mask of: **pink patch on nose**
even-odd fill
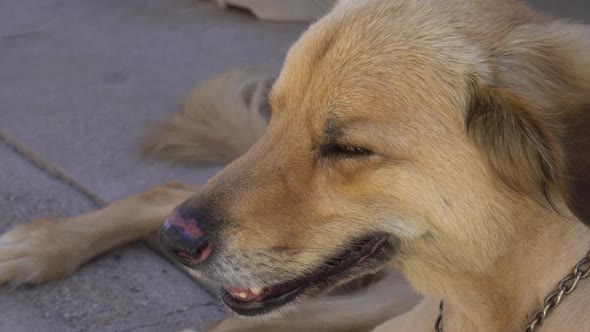
[[[173,214],[166,219],[165,224],[178,226],[178,227],[182,228],[185,234],[196,239],[202,237],[203,233],[201,229],[197,226],[197,221],[193,219],[185,219],[180,216],[178,212],[174,211]]]

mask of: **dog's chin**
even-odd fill
[[[379,233],[363,237],[355,240],[340,253],[325,261],[313,272],[294,279],[262,288],[236,287],[223,286],[220,291],[222,300],[232,311],[242,316],[255,316],[266,315],[286,309],[296,301],[315,297],[330,290],[339,285],[368,273],[372,273],[384,267],[391,259],[395,251],[397,241],[387,234]]]

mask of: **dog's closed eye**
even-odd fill
[[[321,152],[321,157],[327,158],[331,157],[336,158],[355,158],[368,157],[374,155],[374,152],[368,149],[360,147],[348,145],[339,144],[335,143],[331,143],[326,145],[322,147]]]

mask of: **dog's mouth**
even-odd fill
[[[384,260],[385,257],[378,257],[384,250],[388,243],[388,236],[383,234],[366,237],[354,242],[352,246],[341,253],[324,262],[316,271],[294,280],[266,287],[236,287],[224,286],[221,290],[221,298],[228,307],[239,315],[252,316],[267,313],[280,307],[294,300],[312,286],[318,289],[328,288],[337,281],[351,276],[349,272],[362,264],[368,267],[375,264],[370,264],[369,261]]]

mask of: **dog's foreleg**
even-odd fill
[[[163,221],[174,208],[190,196],[196,188],[176,183],[170,183],[113,203],[102,209],[71,218],[57,219],[39,219],[29,223],[19,225],[0,236],[0,284],[8,283],[17,284],[37,284],[60,278],[70,274],[90,259],[114,247],[137,240],[156,231]]]

